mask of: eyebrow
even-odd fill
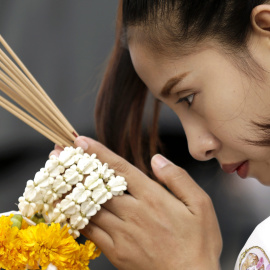
[[[168,80],[164,86],[161,91],[160,96],[164,98],[168,97],[170,95],[173,88],[173,87],[183,80],[190,72],[185,72],[187,73],[180,74]]]

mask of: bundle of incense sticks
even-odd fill
[[[74,141],[78,134],[49,97],[28,70],[18,57],[9,46],[0,34],[0,42],[10,57],[0,48],[0,91],[6,94],[9,98],[15,102],[15,105],[2,96],[0,94],[0,105],[5,109],[56,144],[63,147],[68,146],[72,146]]]

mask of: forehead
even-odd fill
[[[201,47],[201,50],[197,49],[194,53],[186,55],[181,53],[177,56],[172,56],[168,54],[161,54],[152,49],[148,46],[143,43],[135,42],[129,42],[129,49],[133,65],[137,73],[151,91],[154,92],[161,91],[161,87],[170,79],[182,73],[188,73],[192,71],[194,72],[204,68],[209,62],[210,53],[211,49],[210,48],[206,49],[206,47]],[[213,58],[214,54],[212,53],[211,57]]]

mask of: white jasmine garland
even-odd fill
[[[82,158],[78,161],[77,167],[81,172],[83,174],[89,174],[95,170],[98,166],[99,159],[96,159],[96,154],[92,154],[91,156],[87,154],[84,154]]]
[[[96,171],[99,175],[100,179],[101,177],[106,183],[108,179],[112,176],[113,176],[114,172],[114,170],[108,168],[108,164],[106,163],[105,162],[102,166],[102,164],[103,163],[99,162],[97,171]]]
[[[120,176],[112,176],[108,182],[107,184],[107,188],[108,186],[110,191],[114,196],[123,195],[124,191],[127,190],[127,182],[126,182],[124,177]]]
[[[97,213],[101,208],[102,207],[98,204],[97,204],[89,198],[89,200],[88,198],[85,202],[84,201],[81,205],[80,211],[82,216],[84,216],[88,218],[89,219]]]
[[[75,185],[79,182],[83,180],[84,176],[81,174],[79,170],[77,170],[77,166],[76,165],[72,165],[69,169],[66,170],[63,176],[66,183],[71,185]]]
[[[75,163],[80,159],[84,152],[83,152],[82,148],[79,147],[75,149],[72,147],[65,147],[64,151],[61,152],[59,156],[59,160],[64,167],[67,168],[69,167]]]
[[[86,201],[91,195],[92,194],[90,190],[86,189],[86,188],[82,183],[78,183],[75,188],[74,188],[72,192],[73,200],[78,204],[80,204]]]
[[[55,177],[60,175],[61,174],[65,171],[65,167],[61,165],[60,161],[55,157],[57,156],[51,156],[49,160],[46,162],[45,167],[45,168],[49,173],[51,177]]]
[[[52,191],[56,194],[57,194],[58,197],[62,196],[61,195],[66,193],[72,189],[72,185],[67,183],[64,181],[64,177],[60,175],[56,177],[53,183],[52,187]]]
[[[86,178],[84,184],[86,188],[90,190],[94,190],[99,184],[103,183],[103,180],[97,172],[93,172],[88,176]]]
[[[79,230],[83,229],[89,222],[90,218],[96,214],[101,209],[101,205],[114,196],[122,195],[127,188],[127,183],[124,177],[120,176],[115,176],[115,171],[109,168],[107,163],[102,164],[95,154],[90,155],[86,153],[80,148],[67,147],[60,153],[59,157],[53,156],[45,163],[45,167],[35,174],[34,180],[29,180],[22,197],[19,198],[19,209],[22,214],[27,217],[31,217],[37,212],[42,213],[46,221],[64,224],[68,224],[70,228],[69,232],[75,238],[80,235]]]
[[[112,197],[112,193],[108,191],[108,190],[104,184],[105,183],[101,183],[94,189],[91,196],[93,201],[98,204],[104,204],[106,201],[111,199]]]

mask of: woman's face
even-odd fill
[[[260,71],[265,78],[262,82],[243,73],[229,57],[215,49],[215,45],[205,47],[197,53],[172,59],[156,54],[147,47],[131,39],[129,48],[133,64],[137,73],[153,94],[157,98],[169,106],[178,116],[186,133],[190,154],[197,160],[205,161],[214,158],[218,160],[223,170],[229,173],[236,171],[242,178],[254,177],[264,184],[270,185],[270,148],[248,144],[245,140],[257,141],[261,139],[259,130],[251,122],[265,122],[270,113],[270,72],[270,50],[266,42],[254,35],[248,44],[251,52],[255,59],[266,71]]]

